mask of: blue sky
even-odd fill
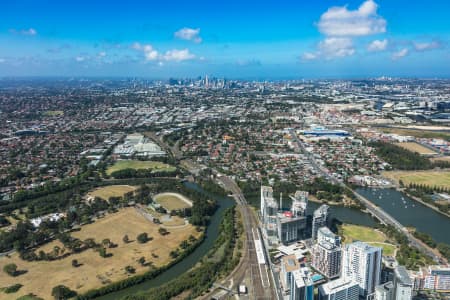
[[[0,3],[0,76],[139,76],[152,78],[191,77],[206,74],[231,78],[259,78],[263,79],[294,78],[362,77],[379,76],[450,77],[450,0],[417,1],[387,0],[251,1],[74,1],[13,0]]]

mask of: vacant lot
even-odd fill
[[[401,147],[407,150],[414,152],[416,152],[422,155],[433,155],[437,154],[436,152],[420,144],[413,142],[404,142],[402,143],[396,143],[396,145]]]
[[[450,171],[389,171],[387,172],[383,172],[383,176],[394,180],[398,183],[400,179],[407,187],[411,183],[422,184],[434,187],[435,186],[441,187],[450,188]]]
[[[381,232],[373,228],[362,226],[348,224],[344,224],[341,228],[341,233],[344,238],[344,243],[350,243],[357,240],[365,242],[373,246],[382,247],[383,249],[383,255],[393,256],[396,248],[395,245],[389,244],[391,243],[386,243],[387,237]]]
[[[191,234],[196,237],[200,235],[193,226],[189,225],[176,228],[169,228],[169,235],[161,236],[158,232],[159,226],[149,221],[133,208],[126,208],[88,225],[82,227],[81,231],[72,233],[73,236],[82,240],[93,237],[99,244],[106,237],[119,246],[107,249],[107,253],[112,253],[113,257],[105,258],[100,257],[98,253],[91,249],[77,254],[73,254],[63,259],[49,262],[27,262],[20,259],[16,253],[9,258],[5,257],[0,258],[0,270],[2,270],[4,265],[10,263],[16,263],[19,270],[28,270],[25,274],[13,278],[1,271],[0,276],[0,287],[9,286],[16,283],[24,285],[16,294],[7,294],[0,292],[0,299],[15,299],[20,296],[31,292],[46,299],[51,299],[51,290],[54,286],[62,284],[81,293],[93,288],[99,287],[108,282],[113,282],[128,277],[124,269],[128,265],[135,267],[138,274],[149,270],[149,266],[143,267],[136,261],[141,257],[145,257],[146,261],[151,262],[158,267],[168,263],[171,259],[169,255],[170,251],[176,249],[182,241],[188,238]],[[144,232],[154,239],[142,245],[136,241],[136,236]],[[37,250],[51,251],[55,245],[63,247],[59,241],[54,241]],[[72,259],[77,259],[81,266],[76,268],[71,265]],[[132,242],[124,243],[122,239],[127,234]]]
[[[107,186],[98,188],[93,191],[88,193],[88,196],[97,197],[99,197],[105,200],[107,200],[111,197],[120,197],[124,195],[129,192],[133,191],[137,188],[129,185],[110,185],[112,186]]]
[[[182,195],[175,193],[162,193],[155,196],[154,200],[166,209],[170,211],[173,210],[177,210],[192,207],[192,201],[188,199]]]
[[[157,171],[159,172],[164,171],[169,172],[174,171],[177,169],[176,168],[170,165],[161,162],[153,161],[126,160],[121,160],[119,161],[118,161],[113,165],[107,169],[106,173],[109,175],[113,172],[125,169],[151,169],[156,172]]]

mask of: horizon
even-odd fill
[[[222,78],[246,80],[339,79],[371,78],[383,76],[401,78],[450,78],[450,24],[445,13],[450,10],[450,2],[442,0],[434,1],[432,6],[404,0],[395,1],[379,0],[328,0],[317,3],[300,3],[289,1],[267,1],[261,4],[243,3],[233,0],[223,4],[200,1],[193,3],[174,1],[169,4],[134,1],[123,4],[104,1],[93,3],[83,0],[76,3],[61,3],[57,1],[36,1],[22,0],[2,5],[0,30],[0,77],[113,77],[126,78],[135,77],[159,80],[163,78],[190,78],[207,75]]]

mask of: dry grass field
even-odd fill
[[[450,162],[450,156],[444,156],[440,157],[435,157],[431,158],[431,161],[435,162],[438,161]]]
[[[117,171],[130,168],[133,169],[151,169],[154,171],[164,171],[169,172],[174,171],[177,169],[176,168],[170,165],[161,162],[155,161],[149,161],[129,160],[119,160],[113,165],[108,168],[106,172],[109,175],[114,172]]]
[[[88,196],[97,197],[99,197],[105,200],[107,200],[111,197],[120,197],[129,192],[136,190],[136,187],[135,187],[128,185],[110,185],[112,186],[107,186],[98,188],[93,191],[88,193]]]
[[[414,152],[416,152],[422,155],[433,155],[437,154],[436,152],[424,146],[414,142],[403,142],[401,143],[396,143],[396,145],[401,147],[407,150]]]
[[[162,194],[155,195],[154,198],[155,201],[168,210],[177,210],[191,207],[193,206],[189,203],[192,203],[192,201],[181,195],[176,193],[160,193]]]
[[[17,254],[0,258],[0,271],[4,265],[10,263],[15,263],[19,270],[28,270],[25,274],[15,277],[10,277],[1,270],[0,277],[0,287],[5,287],[17,283],[23,284],[22,288],[14,294],[6,294],[0,291],[0,300],[15,299],[30,292],[46,299],[52,299],[51,291],[54,286],[62,284],[80,293],[86,292],[90,289],[99,287],[108,282],[114,282],[129,276],[124,269],[128,264],[136,269],[136,273],[142,273],[150,268],[141,266],[137,261],[140,257],[145,257],[146,261],[151,261],[156,267],[167,264],[171,259],[168,253],[178,247],[180,243],[191,235],[199,237],[201,233],[197,232],[193,226],[189,225],[173,228],[168,228],[170,234],[162,236],[157,232],[160,226],[149,221],[133,208],[126,208],[88,225],[83,226],[81,231],[72,233],[73,236],[82,240],[93,237],[99,244],[103,239],[108,238],[119,247],[107,249],[107,253],[112,253],[113,257],[105,258],[100,257],[98,253],[91,249],[77,254],[73,254],[63,259],[49,262],[44,261],[38,262],[28,262],[21,260]],[[144,232],[154,239],[142,245],[136,241],[136,236]],[[37,250],[51,251],[55,245],[62,247],[60,241],[54,241]],[[76,268],[71,265],[72,259],[77,259],[81,266]],[[126,233],[132,242],[125,244],[122,240]],[[154,253],[157,257],[152,256]]]
[[[434,187],[435,186],[441,187],[450,188],[450,171],[386,171],[388,172],[383,172],[383,176],[394,180],[398,183],[400,179],[407,186],[411,183],[422,184]]]
[[[381,232],[372,228],[368,227],[349,224],[344,224],[341,228],[343,237],[345,239],[344,243],[348,244],[356,240],[362,241],[374,246],[383,248],[383,255],[394,256],[396,247],[390,243],[386,243],[387,237]]]

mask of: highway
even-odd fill
[[[298,144],[296,148],[300,150],[305,156],[307,156],[310,162],[317,172],[321,174],[325,178],[334,183],[346,188],[350,189],[366,208],[368,213],[369,213],[378,219],[382,223],[386,225],[388,224],[393,226],[403,233],[408,238],[410,245],[420,250],[431,257],[437,262],[445,262],[444,258],[438,254],[425,244],[416,238],[399,222],[393,217],[385,211],[379,207],[374,204],[369,200],[358,193],[351,189],[344,183],[329,175],[323,166],[319,165],[315,160],[314,156],[305,149],[303,142],[299,139],[294,130],[290,130],[290,133],[294,140]]]

